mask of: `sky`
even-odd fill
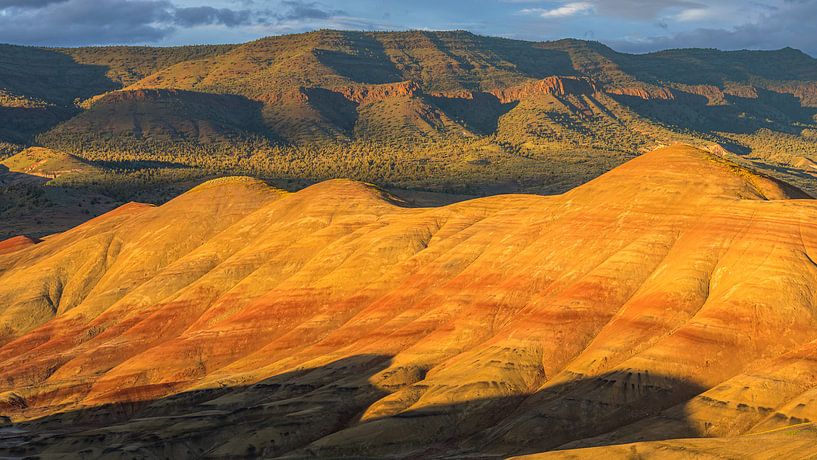
[[[727,49],[776,49],[791,46],[817,57],[817,0],[499,0],[120,0],[0,0],[0,43],[51,46],[72,46],[126,44],[169,46],[190,44],[247,42],[265,36],[301,32],[324,28],[351,30],[467,30],[478,34],[539,41],[566,38],[576,38],[600,41],[620,51],[640,53],[669,48],[700,47]]]

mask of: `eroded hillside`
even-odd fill
[[[574,451],[597,456],[635,449],[701,449],[703,453],[736,452],[749,436],[814,420],[816,314],[817,204],[794,188],[693,147],[678,145],[647,153],[561,196],[501,195],[434,208],[415,208],[372,186],[347,180],[327,181],[290,194],[250,178],[232,178],[208,182],[159,207],[130,204],[41,242],[15,241],[0,256],[0,410],[19,423],[1,435],[4,455],[199,456],[341,456],[448,457],[458,455],[517,455],[613,444],[612,451]],[[786,433],[761,436],[787,449]],[[794,435],[813,439],[813,428],[801,428]],[[817,453],[794,437],[800,453]]]

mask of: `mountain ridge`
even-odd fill
[[[813,138],[807,135],[814,127],[817,60],[788,50],[764,52],[743,51],[677,50],[639,55],[620,53],[598,43],[575,40],[532,42],[480,36],[464,32],[357,32],[326,30],[302,34],[268,37],[235,46],[164,50],[166,57],[157,58],[153,49],[128,49],[121,61],[112,58],[118,50],[75,50],[84,64],[77,63],[90,80],[125,74],[133,67],[141,78],[112,80],[95,91],[61,96],[61,101],[82,99],[84,108],[62,107],[70,116],[36,133],[36,143],[94,160],[127,159],[142,161],[172,152],[186,165],[250,173],[260,170],[272,176],[293,175],[300,179],[319,180],[330,174],[405,188],[418,188],[408,183],[394,183],[382,169],[398,163],[407,182],[431,177],[437,190],[463,167],[435,152],[455,149],[488,168],[468,167],[469,183],[479,190],[510,182],[515,170],[566,168],[562,176],[572,187],[584,181],[572,178],[581,174],[558,158],[566,153],[600,159],[593,174],[609,169],[601,158],[613,154],[624,158],[677,140],[703,146],[717,143],[781,179],[807,189],[814,171],[802,167],[801,156],[815,162]],[[350,164],[343,151],[360,150],[376,164]],[[134,106],[125,101],[145,90],[157,91],[150,103]],[[309,157],[307,163],[288,173],[295,161],[279,162],[281,156]],[[243,98],[241,105],[220,103],[227,96]],[[13,74],[0,75],[0,87],[7,86]],[[780,139],[774,152],[767,148],[771,138]],[[530,172],[530,180],[538,181],[545,172]],[[493,173],[499,163],[508,163],[508,169]],[[199,136],[193,123],[209,133]],[[186,91],[184,103],[174,91]],[[53,114],[56,107],[37,110]],[[430,169],[438,162],[445,171]],[[247,128],[234,129],[237,120]]]
[[[254,176],[291,191],[329,179],[347,178],[450,202],[469,197],[518,192],[548,195],[563,193],[649,150],[678,141],[721,153],[729,160],[817,196],[817,60],[792,50],[723,52],[703,49],[671,50],[640,55],[621,53],[599,43],[577,40],[532,42],[474,35],[463,31],[362,32],[325,30],[309,33],[267,37],[246,44],[168,48],[134,47],[51,49],[0,46],[0,157],[14,156],[32,145],[74,157],[92,167],[48,181],[0,170],[0,211],[9,223],[0,229],[2,237],[26,234],[38,237],[70,228],[79,221],[133,200],[160,204],[207,179],[232,175]]]

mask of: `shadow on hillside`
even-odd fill
[[[354,129],[359,116],[356,103],[348,99],[341,93],[326,89],[316,87],[314,88],[304,88],[303,90],[307,96],[310,104],[316,110],[332,125],[338,128],[346,135],[350,137],[354,136]]]
[[[35,108],[15,107],[0,107],[0,140],[13,143],[24,144],[31,143],[36,136],[51,129],[79,112],[72,108],[48,106]]]
[[[332,50],[318,49],[314,51],[316,57],[322,64],[330,68],[338,74],[356,82],[366,84],[379,84],[396,82],[401,80],[401,76],[386,53],[383,45],[370,34],[363,32],[356,32],[348,31],[343,33],[343,39],[348,40],[344,45],[355,50],[354,54]]]
[[[500,38],[479,36],[478,40],[485,49],[489,50],[501,59],[512,64],[514,69],[531,78],[541,79],[552,75],[567,76],[579,76],[573,65],[573,61],[567,51],[543,48],[537,43],[521,42]]]
[[[142,89],[108,93],[91,105],[88,109],[39,138],[42,143],[67,150],[74,144],[95,146],[103,139],[103,145],[135,150],[166,147],[172,148],[176,142],[187,142],[196,145],[216,144],[221,142],[254,138],[260,136],[272,140],[276,138],[265,124],[262,114],[263,104],[240,95],[220,94],[172,89]]]
[[[674,89],[675,100],[644,99],[635,96],[613,95],[617,101],[629,107],[641,116],[678,129],[692,129],[699,132],[715,135],[719,132],[728,132],[742,134],[751,134],[762,128],[798,135],[804,125],[811,125],[817,109],[802,106],[798,98],[790,94],[784,94],[756,88],[758,98],[752,98],[726,95],[723,103],[711,104],[707,97]]]
[[[72,57],[58,51],[40,48],[9,45],[0,45],[0,79],[4,90],[17,97],[22,97],[41,105],[32,107],[0,107],[0,136],[10,138],[5,132],[14,133],[13,141],[25,143],[31,142],[33,138],[75,115],[79,110],[74,106],[75,100],[83,100],[95,95],[121,87],[107,76],[108,67],[104,66],[77,63]]]
[[[668,81],[690,84],[721,85],[728,81],[735,82],[749,82],[758,77],[769,80],[809,80],[814,78],[814,59],[804,53],[791,49],[764,52],[752,51],[723,51],[712,49],[681,49],[661,51],[642,55],[609,55],[623,71],[634,76],[639,80],[658,84]]]
[[[701,392],[702,388],[690,383],[648,374],[618,373],[567,382],[529,396],[476,399],[467,402],[400,411],[397,415],[360,421],[365,410],[392,391],[374,385],[369,381],[391,365],[389,355],[359,355],[340,359],[320,367],[297,370],[269,378],[252,385],[193,391],[149,401],[118,403],[50,415],[0,430],[0,456],[34,456],[43,452],[85,456],[172,457],[251,457],[288,455],[312,457],[346,457],[377,456],[427,458],[459,455],[483,457],[530,453],[555,449],[568,442],[599,435],[654,415]],[[695,434],[682,420],[674,432],[646,435],[648,441]],[[422,377],[423,372],[413,368],[395,368],[380,379]],[[19,415],[26,402],[17,401],[17,405],[0,407],[7,415]],[[131,388],[132,396],[153,392],[156,388]]]
[[[490,135],[497,132],[499,119],[518,105],[518,101],[503,103],[494,95],[486,93],[474,93],[472,98],[447,97],[443,96],[430,96],[431,101],[452,119],[462,122],[465,126],[480,135]]]
[[[40,237],[68,230],[88,220],[111,210],[119,204],[109,197],[90,190],[81,190],[60,185],[48,184],[50,178],[10,171],[6,166],[0,164],[0,240],[20,235]]]
[[[107,74],[108,66],[78,63],[70,56],[56,50],[34,47],[7,45],[0,45],[0,61],[14,64],[13,68],[0,66],[0,75],[3,81],[3,88],[13,94],[64,106],[73,106],[75,99],[86,99],[95,95],[119,88],[119,84],[110,79]]]

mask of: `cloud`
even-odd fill
[[[172,33],[172,5],[166,0],[68,0],[61,2],[53,2],[36,9],[26,9],[0,16],[0,42],[28,44],[73,45],[92,43],[130,43],[156,41]]]
[[[207,6],[196,7],[176,8],[174,12],[174,23],[179,26],[186,27],[191,27],[216,24],[231,27],[253,24],[253,12],[249,10],[234,10],[226,8],[219,9]]]
[[[707,19],[713,16],[712,10],[705,8],[689,8],[682,11],[675,16],[676,19],[680,21],[698,21],[702,20]]]
[[[596,0],[594,3],[596,11],[602,15],[614,17],[622,17],[626,18],[651,20],[656,18],[670,10],[685,9],[704,9],[708,8],[707,4],[697,2],[690,0]],[[711,5],[715,2],[707,2]]]
[[[553,8],[525,8],[519,12],[526,14],[534,14],[547,19],[556,18],[564,18],[581,14],[594,13],[599,16],[628,18],[633,19],[656,19],[663,13],[669,10],[699,11],[697,12],[707,11],[707,6],[692,0],[593,0],[591,1],[575,1],[561,2],[563,5]],[[512,3],[522,3],[517,0]]]
[[[751,21],[725,28],[702,27],[670,35],[615,41],[611,44],[622,50],[639,52],[670,48],[703,47],[709,48],[714,47],[725,49],[772,49],[788,47],[796,47],[817,57],[817,23],[810,18],[817,17],[817,2],[809,0],[784,0],[778,8],[766,8]]]
[[[521,10],[521,13],[526,14],[534,14],[544,18],[561,18],[589,12],[594,8],[592,3],[588,2],[571,2],[556,8],[551,9],[535,8],[529,8]]]
[[[280,21],[324,20],[347,14],[341,10],[332,9],[324,5],[317,2],[310,2],[295,0],[284,0],[280,3],[284,8],[283,12],[276,14],[276,18]]]
[[[71,46],[93,44],[113,44],[150,43],[165,39],[179,30],[216,25],[231,28],[268,24],[297,18],[326,17],[335,13],[329,9],[321,9],[321,4],[291,0],[280,1],[280,18],[267,10],[219,8],[208,6],[195,6],[181,7],[169,0],[0,0],[0,42],[37,45]],[[249,7],[253,2],[243,3]]]
[[[29,9],[35,9],[44,7],[48,5],[58,3],[62,3],[69,0],[0,0],[0,9],[11,8],[13,7]]]

